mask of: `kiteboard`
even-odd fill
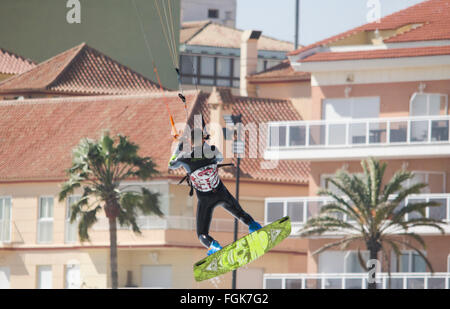
[[[249,234],[226,246],[222,249],[207,257],[195,263],[193,268],[195,280],[200,281],[207,280],[221,275],[241,267],[259,258],[269,251],[291,234],[291,222],[288,216],[271,223],[254,232]]]

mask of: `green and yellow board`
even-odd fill
[[[290,235],[291,231],[291,223],[289,217],[284,217],[256,231],[241,238],[235,242],[225,247],[221,250],[201,260],[194,265],[194,276],[196,281],[201,281],[213,278],[243,266],[257,259],[266,253],[278,244],[284,239]]]

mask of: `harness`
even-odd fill
[[[194,187],[191,180],[191,174],[201,168],[200,166],[199,168],[198,168],[190,173],[186,173],[186,175],[179,181],[178,185],[182,184],[185,180],[190,187],[189,197],[190,196],[194,195],[193,194]],[[218,169],[224,167],[229,166],[233,166],[232,162],[227,164],[218,164],[217,167]]]

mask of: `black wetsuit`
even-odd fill
[[[195,189],[198,201],[196,221],[197,223],[197,235],[202,244],[208,248],[214,240],[209,234],[209,230],[213,211],[216,206],[221,205],[236,218],[240,220],[245,224],[248,225],[254,221],[252,217],[244,211],[238,202],[227,189],[218,176],[217,164],[223,161],[223,159],[219,151],[213,146],[210,148],[214,154],[212,158],[208,158],[201,152],[202,158],[194,158],[195,151],[194,150],[189,154],[181,152],[180,149],[176,151],[169,164],[169,168],[174,169],[184,166],[189,178],[189,182]],[[208,147],[208,144],[203,144]]]

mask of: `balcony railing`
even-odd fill
[[[368,273],[351,273],[337,274],[321,273],[319,274],[264,274],[264,288],[267,289],[366,289],[367,285]],[[391,273],[390,278],[388,273],[376,273],[377,288],[382,289],[450,289],[450,273]]]
[[[332,201],[331,197],[291,197],[287,198],[267,198],[265,201],[266,214],[265,219],[265,225],[283,216],[290,216],[293,227],[299,227],[313,217],[319,214],[322,206]],[[410,203],[425,202],[433,201],[438,203],[442,206],[430,207],[426,208],[426,217],[450,222],[450,194],[419,194],[410,196],[398,207],[400,208]],[[420,213],[410,213],[406,219],[412,218],[420,216]],[[346,214],[341,216],[344,221],[351,222]],[[395,198],[393,195],[391,199]]]
[[[416,116],[414,117],[389,118],[350,119],[346,120],[325,120],[290,122],[273,122],[269,123],[269,133],[270,139],[269,148],[276,148],[329,147],[376,145],[423,143],[449,143],[449,124],[450,116]]]
[[[137,219],[137,223],[141,230],[164,230],[175,229],[192,231],[196,231],[196,218],[192,217],[178,216],[166,216],[162,218],[151,216],[146,217],[140,217]],[[234,232],[234,219],[212,219],[210,227],[210,231],[215,232]],[[108,218],[100,218],[94,226],[93,230],[108,230],[109,228]],[[248,232],[248,227],[239,222],[238,229],[239,227],[239,232]],[[118,225],[118,230],[130,230],[132,228]]]
[[[352,148],[358,149],[375,148],[384,149],[380,146],[400,146],[441,145],[450,144],[449,124],[450,116],[422,116],[395,118],[380,118],[358,119],[305,121],[291,122],[271,122],[268,126],[269,141],[266,151],[266,158],[293,159],[315,159],[317,154],[312,155],[305,150],[311,151],[323,149],[344,149],[345,153],[334,152],[333,156],[354,156],[358,153],[349,153],[347,149]],[[289,151],[302,150],[301,152],[293,153],[286,157]],[[379,155],[391,155],[383,151]],[[431,155],[436,151],[430,150]],[[393,155],[402,155],[400,152]]]

